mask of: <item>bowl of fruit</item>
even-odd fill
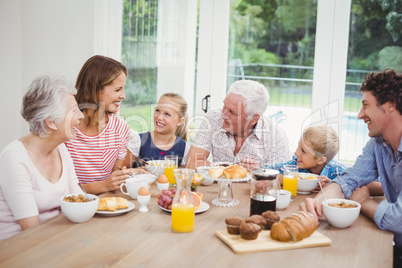
[[[204,179],[201,174],[195,173],[194,173],[192,178],[191,187],[191,191],[197,192],[195,191],[197,191],[197,187],[204,181]]]

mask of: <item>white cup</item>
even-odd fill
[[[280,190],[279,194],[278,196],[278,192],[275,190],[271,190],[268,192],[272,195],[276,196],[276,209],[279,210],[283,210],[289,205],[291,198],[291,192],[286,190]]]
[[[130,196],[133,199],[137,199],[138,189],[144,186],[148,188],[149,190],[149,187],[148,180],[139,180],[135,178],[129,178],[125,180],[125,182],[120,185],[120,188],[121,192],[125,194]],[[126,189],[126,192],[123,187],[124,185]]]

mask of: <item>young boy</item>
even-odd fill
[[[300,139],[299,144],[291,160],[285,163],[281,163],[271,166],[267,166],[267,168],[276,169],[280,171],[279,179],[282,184],[283,180],[283,165],[297,165],[299,168],[299,172],[303,172],[317,174],[323,186],[325,186],[332,180],[339,176],[345,167],[333,159],[339,150],[339,139],[337,134],[331,127],[324,125],[319,125],[317,126],[312,126],[305,129],[301,138]]]

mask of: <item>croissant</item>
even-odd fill
[[[292,241],[299,241],[311,235],[318,227],[318,222],[317,218],[310,213],[301,211],[294,213],[290,216],[286,217],[279,222],[277,222],[272,225],[270,235],[272,239],[285,242]]]
[[[213,178],[218,178],[222,176],[223,174],[224,167],[218,166],[214,167],[211,167],[208,171],[209,176]]]
[[[231,179],[236,179],[243,178],[247,176],[247,170],[243,167],[239,165],[235,164],[234,164],[223,170],[223,172],[226,178]]]
[[[96,210],[101,211],[114,211],[118,209],[121,209],[128,208],[128,202],[125,198],[119,197],[106,197],[102,198],[99,198],[98,209]]]

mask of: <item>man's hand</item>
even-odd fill
[[[361,204],[365,201],[370,198],[369,188],[365,186],[360,187],[362,188],[358,188],[353,191],[352,194],[349,199],[352,200],[353,200]]]
[[[321,183],[321,185],[323,188],[327,186],[331,180],[326,176],[322,175],[321,175],[317,177],[319,180],[318,184],[319,183]]]
[[[249,171],[255,170],[260,168],[260,164],[259,160],[258,160],[251,158],[247,155],[244,158],[239,164],[245,168]]]
[[[322,204],[318,202],[317,201],[316,199],[308,198],[306,198],[303,202],[299,204],[299,209],[303,211],[309,212],[318,218],[323,216]]]

